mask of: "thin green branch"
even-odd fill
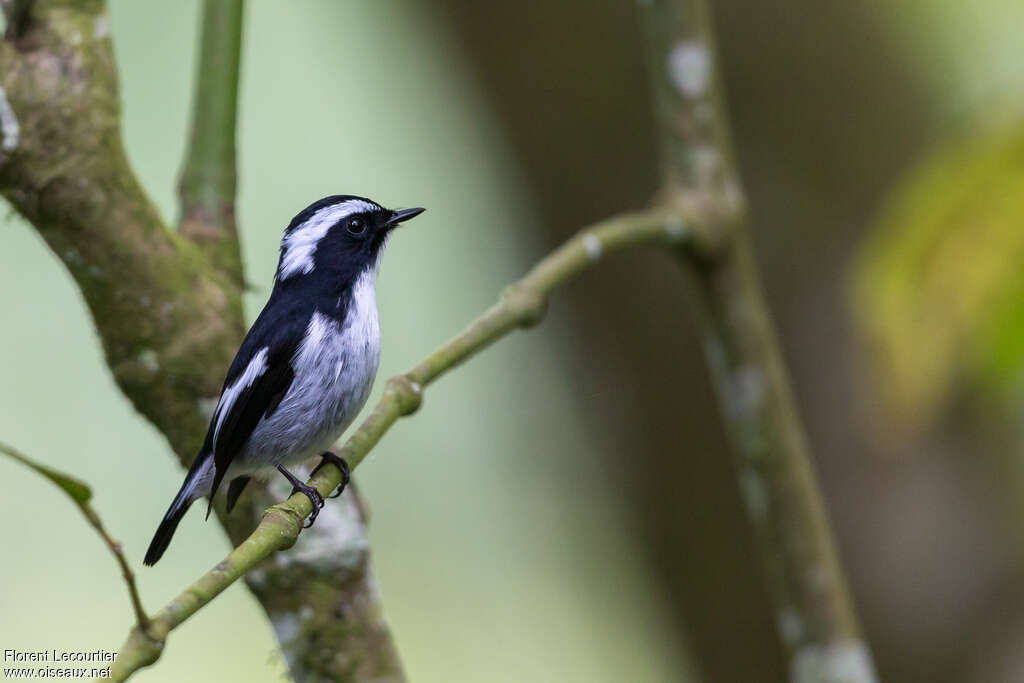
[[[555,288],[598,261],[606,254],[642,244],[677,246],[691,243],[692,231],[677,214],[655,211],[628,214],[601,222],[583,230],[533,267],[523,278],[506,288],[500,300],[409,372],[389,379],[379,402],[337,453],[355,469],[398,418],[415,412],[421,404],[424,387],[517,327],[528,327],[539,322],[545,312],[547,297]],[[113,680],[124,681],[136,671],[155,662],[162,653],[167,635],[266,557],[295,543],[305,518],[311,513],[311,504],[306,496],[298,494],[268,509],[254,533],[224,559],[154,615],[149,630],[134,628],[113,665]],[[323,468],[308,482],[326,496],[340,484],[341,472],[331,465]]]
[[[92,493],[88,485],[74,477],[35,462],[8,445],[0,443],[0,451],[16,461],[44,476],[66,493],[83,515],[88,523],[97,531],[120,566],[129,594],[136,620],[137,628],[147,632],[150,626],[150,621],[142,605],[135,581],[134,574],[127,562],[120,543],[116,541],[108,534],[98,514],[90,504]]]
[[[680,261],[690,275],[712,379],[736,456],[738,475],[748,514],[754,528],[782,643],[788,652],[791,683],[869,683],[876,680],[871,654],[862,638],[835,547],[812,462],[746,232],[744,202],[729,143],[728,124],[720,90],[708,7],[705,0],[646,0],[640,3],[647,27],[657,117],[662,138],[666,201],[699,212],[701,224],[716,228],[710,238],[719,247],[710,258],[695,259],[686,254]]]
[[[197,69],[190,138],[180,184],[181,214],[179,229],[192,240],[207,246],[215,262],[234,276],[241,277],[241,265],[235,216],[236,178],[236,126],[243,11],[243,0],[205,0],[203,7],[200,51]]]

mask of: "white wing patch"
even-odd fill
[[[308,274],[314,270],[314,255],[320,240],[324,238],[331,227],[346,217],[360,213],[380,210],[380,206],[361,200],[349,200],[320,209],[316,213],[285,236],[282,242],[282,256],[278,277],[283,280],[297,273]]]
[[[244,390],[252,386],[256,379],[265,373],[268,368],[267,362],[269,347],[264,347],[252,358],[243,373],[223,392],[216,411],[216,421],[213,439],[213,451],[216,452],[216,445],[218,441],[219,431],[226,416],[231,410],[238,398]]]

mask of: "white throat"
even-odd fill
[[[358,278],[354,284],[351,295],[351,299],[346,316],[345,326],[349,329],[355,338],[364,338],[379,346],[379,322],[375,288],[377,268],[373,266],[365,270]]]

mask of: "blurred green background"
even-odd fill
[[[1024,471],[1020,457],[1024,434],[1024,180],[1024,64],[1018,56],[1024,5],[1009,0],[837,3],[720,0],[713,5],[737,153],[749,197],[758,255],[855,598],[883,680],[945,682],[1024,681]],[[413,681],[782,681],[786,673],[677,270],[659,254],[637,253],[604,264],[556,298],[544,326],[505,340],[429,390],[423,411],[390,432],[356,476],[369,506],[376,575],[401,656]],[[268,293],[281,230],[311,200],[336,192],[364,194],[391,205],[426,205],[430,211],[390,245],[379,282],[384,377],[411,365],[492,301],[501,287],[584,222],[646,203],[656,186],[656,156],[643,58],[632,3],[622,1],[486,3],[414,0],[286,3],[252,0],[247,5],[240,105],[240,222],[254,314]],[[97,507],[136,565],[181,476],[161,436],[134,413],[109,377],[88,316],[72,281],[30,228],[13,216],[0,227],[0,290],[6,293],[0,348],[0,439],[91,483]],[[51,485],[11,462],[0,461],[0,518],[5,519],[0,572],[0,648],[117,648],[131,615],[115,566],[97,539]],[[198,4],[115,0],[110,3],[130,158],[167,220],[177,218],[175,193],[194,75]],[[280,680],[282,669],[269,626],[243,587],[235,586],[171,637],[167,652],[146,681]],[[144,602],[155,609],[222,556],[228,545],[218,528],[192,513],[159,567],[139,572]]]

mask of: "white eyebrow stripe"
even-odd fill
[[[282,242],[282,253],[279,278],[284,279],[299,272],[307,274],[313,271],[315,266],[313,257],[320,240],[324,238],[331,227],[346,217],[360,213],[378,211],[381,207],[366,201],[353,199],[319,209],[316,213],[285,236]]]
[[[243,391],[252,386],[256,379],[265,373],[268,368],[267,362],[269,347],[264,347],[252,358],[244,371],[223,393],[219,402],[216,413],[217,417],[212,444],[212,449],[215,454],[221,426],[225,418]]]

